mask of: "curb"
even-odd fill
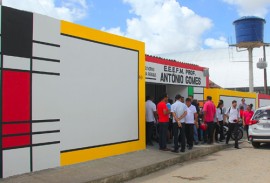
[[[138,177],[144,176],[149,174],[166,168],[174,165],[200,157],[202,157],[234,146],[232,145],[217,145],[215,146],[211,146],[203,148],[195,149],[194,150],[180,155],[179,157],[175,157],[161,162],[154,163],[150,165],[143,167],[124,172],[107,177],[85,182],[86,183],[117,183],[126,181],[131,180]]]

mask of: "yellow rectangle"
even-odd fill
[[[214,89],[209,88],[205,88],[204,91],[204,99],[205,101],[207,96],[212,96],[212,100],[216,106],[217,104],[218,106],[219,99],[220,101],[220,96],[229,96],[233,97],[248,98],[254,98],[256,102],[256,107],[257,105],[257,94],[255,93],[247,92],[233,91],[235,90],[218,89],[214,88]]]
[[[138,85],[139,89],[139,99],[138,104],[139,110],[139,140],[130,142],[118,143],[119,144],[108,145],[86,149],[70,151],[61,153],[61,165],[63,166],[87,161],[102,158],[131,152],[145,149],[146,145],[145,144],[145,47],[144,43],[139,41],[115,35],[90,28],[64,21],[61,21],[61,34],[69,35],[69,36],[88,40],[110,45],[124,48],[139,51],[139,71],[138,75],[139,81]]]

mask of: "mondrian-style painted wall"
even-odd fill
[[[99,31],[67,22],[58,20],[37,14],[18,10],[2,6],[0,10],[1,20],[1,43],[1,58],[0,62],[1,72],[0,99],[1,117],[0,178],[60,166],[67,165],[139,150],[145,148],[144,139],[144,98],[145,93],[144,66],[145,59],[144,50],[144,43]]]

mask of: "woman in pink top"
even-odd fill
[[[249,129],[250,121],[254,113],[252,110],[253,104],[249,104],[251,105],[247,105],[247,107],[246,111],[243,112],[243,125],[245,130],[246,130],[248,140],[249,142],[249,135],[248,131]]]

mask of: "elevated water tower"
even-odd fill
[[[239,48],[245,48],[248,50],[249,58],[249,91],[252,92],[254,91],[253,67],[253,48],[258,48],[264,45],[264,39],[263,41],[264,33],[264,24],[267,22],[263,19],[258,17],[252,16],[246,16],[241,18],[234,21],[233,23],[235,26],[236,40],[236,44],[235,46]]]

